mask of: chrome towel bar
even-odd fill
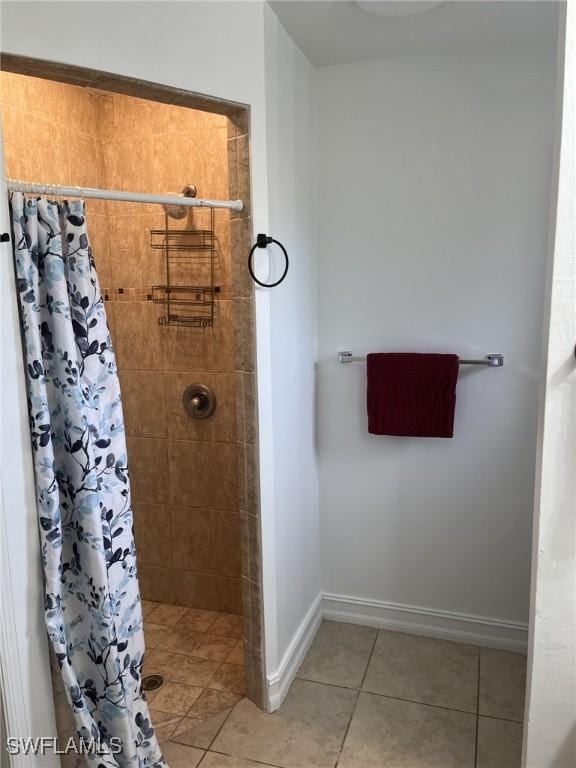
[[[504,354],[487,354],[484,358],[478,359],[459,359],[459,364],[464,365],[481,365],[491,367],[503,367],[504,363]],[[355,357],[351,351],[339,351],[337,358],[339,363],[364,362],[366,361],[366,357]]]

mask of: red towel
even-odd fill
[[[377,353],[367,355],[367,395],[368,427],[370,434],[421,437],[453,437],[453,428],[458,370],[458,355],[446,354]]]

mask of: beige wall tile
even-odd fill
[[[68,147],[70,166],[70,182],[76,186],[81,186],[101,188],[105,186],[104,170],[101,158],[101,144],[96,138],[80,132],[68,129]],[[105,201],[97,201],[93,200],[92,205],[99,203],[105,207]],[[101,214],[106,212],[102,209]]]
[[[210,371],[227,372],[235,370],[235,347],[234,334],[235,319],[233,301],[217,300],[214,308],[215,318],[213,328],[198,328],[169,326],[164,329],[163,338],[164,369],[168,371]]]
[[[106,119],[102,127],[103,136],[110,139],[120,135],[130,138],[142,137],[150,134],[150,122],[155,106],[153,102],[134,98],[123,94],[111,94],[109,103],[104,107]]]
[[[253,300],[246,298],[236,298],[234,302],[236,324],[235,345],[236,343],[235,355],[236,370],[250,372],[255,371],[256,351],[255,342],[254,311]]]
[[[105,97],[99,96],[88,90],[65,84],[62,84],[63,92],[65,115],[65,121],[67,125],[74,126],[75,130],[97,138],[101,138],[101,122],[100,103]]]
[[[250,218],[243,218],[239,219],[231,219],[230,224],[231,256],[232,282],[233,296],[249,298],[253,296],[254,288],[254,284],[250,276],[247,265],[248,255],[255,239],[252,232],[252,224]]]
[[[144,137],[138,141],[128,138],[119,137],[111,139],[104,144],[104,159],[107,182],[110,188],[131,191],[150,191],[150,160],[152,153],[150,141]],[[122,203],[124,212],[141,212],[141,208],[138,203]]]
[[[159,213],[152,214],[148,213],[134,214],[109,215],[110,246],[114,256],[112,266],[113,287],[149,288],[153,285],[165,283],[165,260],[162,251],[151,249],[150,238],[150,230],[163,228],[165,219],[163,214]]]
[[[150,302],[138,301],[131,301],[121,302],[109,302],[108,311],[113,315],[114,331],[114,343],[119,369],[146,370],[161,370],[163,366],[162,362],[164,348],[163,329],[157,324],[160,313],[158,306]]]
[[[219,597],[220,577],[196,573],[181,570],[173,572],[174,599],[178,604],[194,608],[201,608],[207,610],[219,611]]]
[[[139,501],[133,503],[133,514],[137,555],[139,565],[154,565],[167,567],[171,565],[171,554],[170,517],[164,504],[151,504]]]
[[[20,89],[21,99],[21,108],[28,113],[44,116],[49,115],[51,120],[62,125],[66,123],[66,115],[64,91],[65,87],[62,83],[38,78],[15,75],[9,77],[18,79],[18,84],[14,83],[14,87]]]
[[[175,583],[174,573],[171,569],[147,565],[143,564],[138,566],[138,573],[141,595],[143,599],[148,600],[162,602],[172,602]]]
[[[170,501],[175,506],[193,506],[234,511],[238,511],[238,489],[236,471],[236,445],[221,443],[202,443],[169,441],[168,451],[171,476],[170,489]]]
[[[261,579],[261,522],[259,517],[244,511],[241,511],[241,535],[242,565],[246,571],[241,574],[254,583],[259,583]]]
[[[253,443],[246,443],[244,447],[245,451],[246,491],[246,510],[253,515],[259,515],[259,473],[258,446]]]
[[[239,198],[243,200],[244,206],[243,210],[240,214],[240,217],[247,217],[251,215],[250,171],[249,141],[249,137],[247,135],[237,138],[238,150],[238,190]]]
[[[260,653],[263,647],[262,641],[263,635],[263,604],[261,583],[250,582],[250,604],[248,609],[244,608],[246,619],[246,623],[250,625],[250,645],[252,650],[256,649]]]
[[[215,129],[210,127],[199,132],[199,140],[201,164],[201,176],[204,187],[200,195],[218,199],[226,199],[229,192],[227,146],[227,132],[226,128]]]
[[[262,649],[247,645],[246,647],[245,660],[246,678],[247,694],[251,701],[262,709],[266,709],[267,682],[265,677],[263,655]]]
[[[41,116],[28,114],[23,116],[22,126],[26,140],[26,150],[22,167],[23,179],[41,183],[67,185],[71,183],[67,131],[64,126]],[[14,153],[21,152],[22,136],[17,146],[12,151]],[[6,154],[11,152],[10,147],[7,147]]]
[[[21,111],[23,98],[23,76],[9,72],[0,71],[0,102],[2,105],[7,104],[16,110]]]
[[[167,436],[167,424],[164,391],[163,373],[155,371],[144,371],[122,370],[120,378],[126,433],[129,437],[150,437],[159,438]]]
[[[127,439],[128,459],[132,496],[134,503],[141,501],[148,503],[161,504],[166,501],[168,490],[168,458],[166,440],[134,437]]]
[[[218,610],[228,613],[240,615],[243,614],[242,583],[241,578],[223,577],[219,577],[219,586]]]
[[[238,488],[238,502],[240,511],[244,512],[248,512],[247,481],[246,454],[246,444],[239,440],[237,448],[237,466]]]
[[[96,212],[91,204],[94,201],[87,201],[86,206],[88,233],[94,259],[96,266],[100,288],[108,288],[110,284],[110,260],[109,247],[108,224],[108,217],[100,214]]]
[[[230,199],[239,199],[238,172],[238,145],[235,137],[229,139],[227,143],[228,176],[229,184],[228,194]]]
[[[6,174],[8,178],[19,179],[26,179],[28,171],[26,153],[18,150],[23,134],[23,116],[21,111],[11,102],[0,102],[0,112],[2,116],[3,137],[5,149],[5,162]]]
[[[180,440],[198,440],[204,442],[214,441],[223,442],[232,442],[236,441],[235,374],[205,373],[170,373],[165,373],[165,394],[167,414],[168,434],[170,438]],[[213,390],[217,402],[216,409],[212,416],[200,420],[191,418],[184,409],[181,397],[188,386],[195,383],[206,385]]]
[[[204,180],[202,176],[202,154],[204,150],[199,135],[195,132],[166,135],[155,134],[148,139],[149,143],[147,163],[148,175],[148,184],[156,184],[155,188],[163,193],[173,192],[179,193],[186,184],[195,184],[198,189],[198,197],[207,196],[204,191]]]
[[[247,443],[257,445],[258,441],[257,408],[258,408],[257,399],[257,382],[255,373],[243,373],[243,387],[245,406],[244,438]]]
[[[113,102],[113,114],[108,115],[108,124],[105,129],[112,135],[122,131],[124,135],[136,137],[153,133],[162,134],[180,133],[186,131],[208,127],[220,128],[225,127],[227,120],[224,116],[171,105],[148,101],[144,99],[118,94],[114,94],[110,97]]]
[[[233,297],[233,283],[231,253],[231,242],[230,217],[228,211],[216,211],[215,226],[215,230],[217,242],[217,249],[214,261],[214,282],[220,289],[223,296],[229,297]]]
[[[172,530],[172,560],[174,567],[198,572],[231,576],[240,576],[240,517],[238,513],[197,508],[175,507],[171,510]]]
[[[239,136],[247,134],[249,131],[250,109],[249,107],[242,107],[229,115],[228,124],[229,136]]]

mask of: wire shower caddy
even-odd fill
[[[174,325],[204,328],[213,326],[215,297],[221,290],[215,283],[215,261],[217,253],[217,240],[215,232],[215,211],[211,207],[209,229],[182,229],[169,227],[169,216],[166,212],[164,229],[150,229],[150,244],[152,249],[163,251],[166,277],[164,284],[152,286],[152,302],[165,306],[165,311],[158,319],[160,325]]]

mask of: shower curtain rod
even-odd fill
[[[7,180],[7,189],[13,191],[52,195],[111,200],[123,202],[135,202],[165,205],[227,209],[238,211],[243,211],[243,200],[218,200],[172,195],[160,195],[116,190],[40,184],[25,181]]]

